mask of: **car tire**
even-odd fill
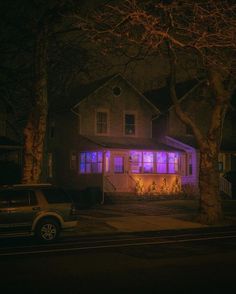
[[[51,218],[46,218],[48,219],[44,219],[39,222],[36,227],[36,236],[40,241],[45,242],[51,242],[55,241],[58,237],[60,233],[60,227],[59,223],[55,220]]]

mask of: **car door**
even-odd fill
[[[34,191],[28,190],[19,190],[21,189],[12,191],[9,198],[10,202],[9,209],[9,213],[8,217],[11,227],[13,231],[16,230],[16,231],[27,230],[27,231],[31,229],[32,223],[35,216],[40,209],[37,205],[37,199],[35,194]]]

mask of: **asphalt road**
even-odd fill
[[[159,233],[133,234],[79,238],[61,238],[58,243],[49,245],[39,244],[30,239],[21,239],[1,240],[0,249],[0,277],[1,293],[103,293],[236,293],[236,231],[233,227],[226,230],[193,230],[180,231],[176,233],[171,232]]]

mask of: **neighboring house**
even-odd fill
[[[9,184],[19,182],[21,173],[21,167],[22,147],[18,140],[19,139],[15,130],[12,124],[13,118],[13,114],[11,108],[5,99],[0,98],[0,185],[5,184]]]
[[[189,188],[197,193],[198,189],[199,163],[199,152],[197,143],[190,129],[183,124],[178,118],[176,114],[169,94],[167,88],[165,88],[144,93],[155,105],[158,105],[162,114],[154,121],[153,128],[153,137],[158,137],[163,142],[174,148],[178,148],[185,151],[181,158],[181,163],[182,175],[181,179],[182,185]],[[231,170],[236,171],[236,128],[235,130],[236,114],[232,106],[226,116],[224,125],[222,142],[219,156],[220,186],[222,192],[229,195],[231,194],[230,185],[222,176],[227,172]],[[211,99],[205,99],[207,94],[204,90],[199,92],[193,97],[187,97],[180,102],[184,110],[188,112],[197,123],[203,131],[206,131],[209,123],[210,103],[212,103]],[[179,84],[177,86],[177,93],[180,98],[193,87],[196,81],[188,81],[190,82]]]
[[[101,80],[78,93],[77,100],[71,111],[55,112],[49,118],[47,153],[47,180],[61,185],[68,188],[81,190],[90,187],[95,188],[99,187],[104,193],[120,193],[155,194],[178,193],[181,189],[181,158],[184,151],[179,148],[171,147],[152,137],[152,123],[160,114],[159,109],[155,106],[132,85],[119,74]]]

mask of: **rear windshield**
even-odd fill
[[[49,189],[43,189],[43,192],[48,203],[52,204],[53,203],[70,203],[73,201],[70,198],[63,189],[57,188],[51,188]]]

